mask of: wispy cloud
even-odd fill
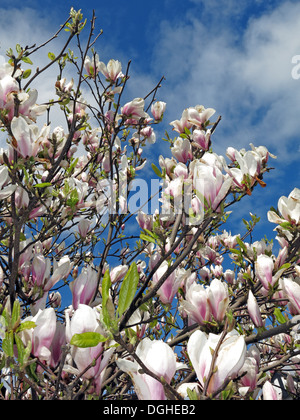
[[[218,130],[218,139],[222,139],[222,146],[227,145],[247,147],[250,141],[266,145],[276,154],[280,154],[281,159],[299,159],[299,122],[300,98],[297,93],[300,88],[300,81],[293,80],[291,73],[293,64],[291,62],[293,56],[300,53],[300,4],[287,1],[262,13],[258,16],[251,16],[249,12],[247,21],[240,2],[233,0],[226,3],[226,8],[221,7],[220,2],[209,2],[210,13],[196,13],[191,8],[178,24],[165,21],[160,24],[159,46],[153,56],[153,64],[166,74],[167,80],[165,89],[169,107],[169,114],[180,116],[182,108],[200,103],[206,106],[214,107],[223,118],[222,124]],[[239,34],[233,23],[233,14],[239,22]],[[194,0],[194,4],[203,6],[206,2]]]

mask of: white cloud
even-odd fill
[[[222,146],[247,147],[251,141],[257,144],[265,144],[276,154],[280,153],[282,159],[299,159],[298,151],[299,147],[299,118],[300,100],[297,92],[300,88],[300,80],[293,80],[291,73],[293,64],[291,62],[293,56],[300,53],[300,4],[287,1],[259,16],[248,19],[244,30],[240,27],[241,32],[237,35],[237,30],[229,20],[230,8],[241,18],[242,10],[234,10],[237,2],[232,0],[224,13],[215,1],[208,3],[215,12],[209,15],[210,19],[205,20],[205,13],[201,13],[201,20],[189,10],[186,19],[182,19],[179,25],[162,21],[159,42],[159,48],[153,62],[167,75],[167,92],[169,111],[174,119],[180,117],[182,109],[199,103],[216,108],[217,112],[222,115],[222,122],[216,133],[217,139],[222,138]],[[219,19],[220,25],[216,26]]]

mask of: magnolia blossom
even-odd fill
[[[165,343],[159,340],[151,340],[148,338],[144,338],[138,345],[136,349],[136,354],[149,370],[160,378],[163,377],[169,385],[176,371],[176,357],[172,349]],[[132,379],[137,396],[141,400],[166,400],[166,397],[163,385],[155,379],[144,373],[140,373],[141,368],[137,362],[129,359],[125,359],[117,358],[117,364],[119,368],[129,374]]]
[[[95,77],[100,70],[100,65],[99,56],[100,55],[96,54],[91,58],[88,56],[86,56],[84,63],[84,67],[86,71],[90,77]]]
[[[220,344],[221,335],[216,335],[211,333],[207,336],[204,332],[197,330],[190,337],[187,346],[187,351],[191,362],[193,366],[199,381],[202,387],[206,386],[208,395],[218,391],[224,384],[227,380],[235,378],[244,364],[246,353],[246,345],[244,337],[240,335],[234,330],[227,334]],[[212,368],[213,356],[213,351],[219,346],[217,356],[214,355],[215,362]],[[211,377],[208,376],[211,371],[212,373]],[[209,380],[208,385],[206,382]]]
[[[122,108],[120,113],[127,117],[134,122],[135,120],[136,122],[142,118],[147,118],[148,114],[144,111],[144,106],[145,104],[144,99],[140,98],[136,98],[130,102],[126,103]]]
[[[98,67],[101,72],[106,78],[112,82],[115,82],[118,78],[122,78],[124,76],[122,72],[122,67],[121,63],[117,60],[111,59],[106,66],[103,62],[100,62]]]
[[[250,317],[252,321],[256,327],[262,327],[264,324],[262,320],[262,319],[259,306],[251,290],[249,290],[248,298],[247,303],[247,307],[249,314]]]
[[[215,278],[211,283],[208,289],[208,303],[210,307],[211,313],[213,317],[216,321],[223,321],[229,302],[229,295],[228,288],[227,284]]]
[[[34,356],[38,357],[41,361],[45,363],[49,363],[52,357],[50,349],[53,340],[55,335],[56,329],[56,316],[55,312],[53,308],[48,308],[43,310],[39,310],[37,314],[33,317],[31,316],[24,319],[23,322],[30,321],[34,322],[36,326],[34,328],[30,329],[23,330],[20,334],[22,341],[26,347],[30,340],[32,344],[32,352]]]
[[[266,381],[263,386],[262,391],[263,389],[263,400],[282,400],[282,391],[273,385],[272,385],[270,381]]]
[[[300,189],[294,187],[294,190],[290,193],[288,197],[282,196],[278,201],[278,207],[280,214],[281,212],[282,217],[280,217],[273,211],[268,211],[268,220],[273,223],[277,223],[279,224],[288,221],[294,225],[298,225],[300,222]]]
[[[22,117],[13,117],[11,124],[11,130],[14,137],[12,144],[14,148],[18,151],[23,158],[31,157],[31,156],[35,157],[40,149],[42,143],[44,138],[48,136],[51,127],[45,125],[39,134],[39,127],[31,124],[27,124],[26,120]]]
[[[69,286],[71,290],[73,298],[72,301],[72,305],[75,310],[78,308],[79,304],[86,304],[86,305],[90,304],[94,297],[97,288],[98,282],[98,274],[92,265],[87,265],[89,266],[83,268],[79,276],[72,282],[71,282]]]
[[[176,271],[173,271],[166,279],[160,288],[158,289],[157,294],[159,295],[160,299],[164,304],[168,304],[172,303],[173,299],[179,288],[181,282],[181,278],[176,275]],[[169,268],[167,261],[164,261],[156,271],[153,277],[153,285],[157,284]]]
[[[202,285],[193,282],[187,289],[186,293],[185,298],[181,303],[181,307],[189,317],[189,324],[196,322],[200,324],[200,325],[204,325],[210,318],[210,309],[208,303],[207,289]]]
[[[154,117],[155,120],[157,121],[161,120],[165,111],[166,107],[166,103],[161,101],[157,101],[151,105],[151,112]]]
[[[95,392],[100,392],[102,380],[102,372],[104,373],[110,358],[114,350],[113,347],[105,351],[104,343],[100,342],[97,346],[93,347],[83,348],[72,346],[71,351],[71,355],[76,365],[79,372],[82,372],[91,365],[91,366],[83,375],[84,378],[92,380],[95,388]],[[85,304],[79,304],[77,309],[71,319],[69,314],[66,310],[66,335],[67,341],[71,341],[73,335],[88,332],[96,332],[105,336],[105,332],[101,326],[99,321],[100,315],[96,308],[93,309]],[[92,363],[93,359],[96,362]],[[67,366],[65,368],[67,371]]]
[[[223,321],[229,302],[229,294],[227,284],[218,279],[214,279],[208,288],[194,282],[187,287],[185,299],[181,303],[182,309],[189,315],[189,323],[196,322],[202,325],[213,318],[215,320],[220,322]]]
[[[17,187],[16,185],[7,185],[10,181],[9,172],[7,167],[5,166],[1,166],[0,169],[0,200],[3,200],[7,198],[12,195],[15,191]]]
[[[189,109],[189,122],[190,122],[194,125],[200,128],[202,128],[207,121],[214,115],[216,111],[212,108],[209,108],[205,109],[203,105],[199,106],[199,105],[194,108]]]
[[[172,155],[180,162],[185,163],[189,160],[193,160],[193,156],[191,144],[189,140],[187,139],[178,138],[174,143],[174,145],[171,149]]]
[[[231,186],[232,182],[231,178],[224,176],[219,168],[215,166],[211,166],[197,160],[192,162],[193,174],[193,184],[196,189],[196,193],[206,210],[210,208],[217,211],[221,202],[226,196]]]
[[[276,279],[273,275],[274,263],[272,258],[264,254],[262,254],[257,257],[257,262],[256,260],[255,267],[257,276],[265,289],[267,290],[275,284],[276,280]]]
[[[255,389],[257,385],[258,375],[259,369],[257,361],[254,357],[248,356],[248,352],[247,351],[247,356],[243,365],[243,366],[239,372],[239,376],[241,376],[240,382],[241,388],[239,388],[239,392],[245,394],[246,392],[255,390]]]
[[[154,216],[145,214],[143,211],[139,210],[136,219],[141,229],[146,229],[151,231],[153,226],[153,217]]]
[[[287,297],[292,307],[294,314],[300,314],[300,285],[291,279],[285,277],[282,281],[284,295]]]
[[[63,256],[57,263],[54,259],[53,266],[53,273],[49,280],[45,286],[44,289],[45,291],[49,291],[58,281],[63,279],[67,277],[69,274],[73,266],[73,264],[70,260],[68,256]]]

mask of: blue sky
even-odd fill
[[[279,158],[270,163],[277,169],[266,176],[267,188],[260,188],[240,206],[236,208],[232,226],[233,234],[240,228],[239,217],[248,217],[249,210],[261,216],[263,222],[257,233],[257,238],[267,235],[272,237],[274,226],[267,222],[266,213],[272,204],[275,208],[280,195],[288,195],[293,188],[300,187],[300,171],[299,167],[300,149],[300,80],[292,79],[292,57],[300,54],[300,1],[238,0],[153,0],[149,2],[139,0],[115,1],[110,2],[93,0],[77,1],[14,1],[0,0],[0,54],[4,55],[7,48],[19,42],[23,45],[46,40],[66,18],[70,7],[81,8],[86,17],[90,19],[92,8],[96,12],[98,28],[104,31],[96,47],[101,60],[120,59],[125,69],[128,59],[132,60],[131,70],[132,80],[129,86],[128,97],[145,96],[164,74],[166,78],[158,98],[166,102],[165,124],[158,133],[155,154],[161,144],[161,154],[167,154],[165,146],[158,137],[168,128],[168,122],[180,118],[183,108],[199,104],[215,108],[222,121],[214,136],[215,151],[223,155],[228,146],[249,148],[250,141],[257,146],[265,145]],[[41,99],[53,95],[45,84],[40,95]],[[41,56],[37,59],[42,61],[46,58]]]

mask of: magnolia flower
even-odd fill
[[[59,260],[58,264],[54,259],[53,268],[53,273],[49,280],[46,284],[44,288],[44,291],[48,291],[60,280],[67,277],[69,274],[72,268],[73,264],[70,260],[68,256],[64,256]]]
[[[261,282],[264,288],[267,290],[276,283],[276,279],[273,275],[274,263],[272,258],[264,254],[262,254],[257,257],[257,260],[255,264],[255,268],[257,276]]]
[[[197,106],[194,108],[190,108],[189,111],[189,122],[196,126],[200,128],[202,128],[207,121],[214,115],[216,111],[212,108],[208,108],[206,109],[202,106]]]
[[[148,338],[144,338],[138,345],[136,349],[136,354],[149,370],[160,378],[162,377],[169,385],[176,371],[176,357],[172,349],[165,343],[159,340],[151,340]],[[163,385],[155,379],[144,373],[140,373],[141,368],[137,362],[126,359],[119,358],[116,363],[120,369],[129,374],[132,379],[137,396],[141,400],[166,400],[166,397]]]
[[[155,120],[157,121],[161,120],[165,111],[166,107],[166,103],[161,101],[157,101],[151,105],[151,112],[154,117]]]
[[[98,282],[98,276],[97,272],[92,265],[87,266],[83,268],[79,276],[72,282],[71,282],[69,286],[71,290],[73,298],[72,301],[72,305],[75,310],[78,308],[79,304],[84,304],[89,305],[93,299],[97,288]]]
[[[23,117],[13,117],[11,124],[11,130],[14,137],[12,145],[20,154],[24,158],[33,156],[35,157],[40,149],[43,139],[48,136],[50,130],[50,126],[44,126],[39,134],[38,126],[34,125],[28,125],[26,121]]]
[[[32,264],[32,277],[33,283],[40,287],[42,287],[45,283],[45,281],[49,278],[50,274],[51,267],[51,263],[50,259],[46,258],[41,254],[37,254],[33,259]]]
[[[223,321],[229,302],[229,294],[227,284],[218,279],[214,279],[211,283],[208,289],[207,294],[208,302],[212,315],[216,321]]]
[[[144,106],[145,104],[144,99],[140,98],[136,98],[130,102],[126,103],[122,108],[121,110],[121,114],[135,121],[140,119],[141,118],[147,118],[148,116],[144,110]]]
[[[176,271],[173,271],[167,278],[157,292],[159,296],[162,303],[167,304],[172,303],[174,297],[178,290],[180,286],[181,278],[176,275]],[[156,271],[153,276],[153,285],[157,284],[169,268],[167,261],[164,261]]]
[[[244,337],[240,335],[234,330],[227,334],[220,344],[221,335],[216,335],[211,333],[207,336],[204,332],[197,330],[190,337],[187,346],[187,351],[191,362],[197,375],[199,381],[202,387],[206,386],[208,395],[218,391],[224,384],[227,380],[235,378],[244,364],[246,352],[246,345]],[[212,366],[213,358],[213,351],[219,346],[217,355],[214,355],[214,366]],[[211,377],[208,376],[211,371]]]
[[[104,348],[104,343],[100,342],[96,347],[81,348],[73,346],[71,348],[71,355],[80,373],[84,371],[83,378],[90,379],[93,381],[96,392],[100,392],[102,380],[102,372],[104,373],[110,358],[115,348],[111,348],[105,351]],[[80,334],[86,332],[96,332],[105,335],[105,331],[101,327],[99,320],[100,315],[98,311],[84,304],[79,304],[71,320],[67,311],[66,314],[66,337],[69,343],[74,334]],[[87,369],[90,365],[92,366],[88,369]]]
[[[252,321],[256,327],[261,327],[264,325],[262,320],[260,310],[257,302],[251,290],[249,290],[248,298],[247,303],[247,307],[249,315]]]
[[[282,217],[280,217],[273,211],[268,211],[268,220],[273,223],[277,223],[279,224],[288,221],[292,224],[296,225],[300,223],[300,189],[294,187],[294,190],[290,193],[288,197],[283,196],[279,199],[278,203],[278,207],[280,214],[281,212]]]
[[[122,67],[121,63],[117,60],[112,59],[108,61],[110,62],[106,65],[102,62],[99,63],[99,69],[104,76],[109,80],[114,83],[118,78],[122,78],[124,76],[122,72]]]
[[[127,265],[119,265],[115,267],[110,271],[110,276],[112,284],[119,282],[126,274],[129,268]]]
[[[282,391],[280,390],[276,387],[272,385],[270,381],[266,381],[263,386],[262,391],[263,389],[263,400],[282,400]]]
[[[43,310],[39,310],[37,314],[33,317],[31,316],[26,318],[22,322],[30,321],[34,322],[36,326],[34,328],[21,331],[20,336],[25,346],[30,342],[32,343],[32,349],[31,351],[33,355],[39,358],[42,362],[49,363],[51,359],[51,353],[50,349],[56,330],[56,316],[55,312],[53,308],[48,308]]]
[[[292,307],[296,313],[296,314],[300,314],[300,285],[294,281],[288,278],[284,278],[282,281],[284,295],[287,297]]]
[[[99,56],[100,55],[96,54],[91,58],[88,56],[86,56],[84,63],[84,67],[87,73],[90,77],[95,77],[99,71],[100,69],[100,65]]]
[[[200,325],[204,325],[206,321],[209,321],[210,317],[210,309],[208,304],[207,293],[207,289],[204,288],[204,286],[193,282],[187,289],[186,293],[185,298],[181,303],[181,307],[189,317],[189,324],[196,322],[200,324]]]
[[[241,386],[242,384],[243,391],[244,393],[255,390],[257,384],[258,374],[259,369],[258,368],[257,360],[253,357],[247,356],[243,365],[243,366],[239,372],[239,376],[241,376],[240,383]],[[239,388],[239,392],[241,393],[241,388]]]
[[[8,168],[5,166],[1,166],[0,169],[0,200],[3,200],[11,196],[15,191],[17,187],[16,185],[7,185],[7,184],[10,180]]]
[[[145,214],[143,211],[139,210],[136,219],[141,229],[146,229],[150,231],[152,230],[153,224],[153,217],[154,216]]]
[[[185,163],[189,160],[193,160],[193,156],[191,144],[189,140],[187,139],[178,138],[174,143],[174,145],[171,149],[172,155],[180,162]]]
[[[217,211],[221,202],[226,196],[231,186],[232,182],[231,178],[225,177],[219,168],[215,166],[213,167],[204,163],[203,163],[198,160],[192,161],[193,177],[193,184],[196,189],[196,193],[199,198],[206,209],[210,208]]]

